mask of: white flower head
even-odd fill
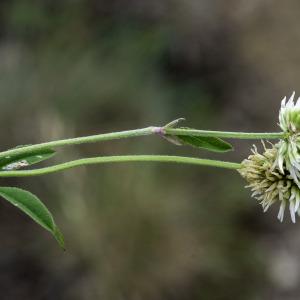
[[[300,96],[294,104],[294,101],[295,91],[291,96],[288,101],[286,97],[282,100],[279,115],[279,125],[282,129],[285,132],[294,134],[295,133],[300,133]]]
[[[250,184],[246,187],[250,187],[252,191],[252,197],[256,198],[259,201],[263,208],[264,212],[266,212],[272,204],[276,203],[280,204],[278,215],[278,219],[282,222],[284,217],[285,208],[289,207],[290,214],[292,222],[296,223],[296,213],[300,214],[300,187],[296,184],[289,171],[283,165],[283,170],[279,170],[278,166],[274,167],[274,163],[277,159],[278,155],[278,147],[272,144],[272,148],[268,149],[264,146],[264,154],[259,154],[255,145],[251,152],[254,153],[242,162],[242,166],[238,171],[246,180]]]
[[[278,149],[278,154],[273,166],[274,168],[277,166],[282,174],[284,174],[284,166],[299,187],[300,185],[300,120],[300,96],[294,104],[295,91],[287,102],[286,97],[282,100],[281,104],[281,108],[279,114],[279,125],[286,135],[286,137],[279,142],[276,146]]]

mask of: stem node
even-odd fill
[[[165,127],[152,127],[152,132],[155,134],[159,134],[157,135],[163,136],[167,133],[166,132],[164,128]]]

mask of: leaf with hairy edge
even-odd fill
[[[55,238],[61,247],[64,249],[64,239],[62,234],[59,229],[55,223],[53,218],[51,214],[44,204],[39,200],[36,196],[29,192],[18,188],[12,187],[0,187],[0,195],[9,202],[18,208],[30,217],[37,223],[45,229],[52,233]]]
[[[219,138],[215,137],[198,136],[190,135],[177,135],[176,138],[182,145],[189,145],[198,148],[200,148],[215,152],[225,152],[233,150],[233,149],[232,145]]]
[[[48,159],[55,155],[55,151],[51,149],[43,149],[45,150],[31,151],[30,151],[26,153],[9,156],[4,157],[0,159],[0,170],[7,170],[5,171],[13,170],[32,165]]]

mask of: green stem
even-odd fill
[[[28,152],[35,151],[64,146],[79,145],[77,144],[91,143],[127,138],[142,136],[153,134],[153,127],[148,127],[146,128],[117,132],[81,137],[65,139],[54,141],[37,144],[28,146],[24,146],[12,149],[6,151],[0,152],[0,158],[2,157],[22,154]]]
[[[54,141],[37,144],[28,146],[24,146],[12,149],[6,151],[0,152],[0,158],[8,156],[17,155],[33,151],[44,150],[44,149],[81,144],[86,143],[91,143],[119,139],[143,136],[155,134],[165,135],[163,134],[174,135],[187,135],[208,136],[228,138],[247,139],[275,139],[284,137],[284,133],[281,132],[277,133],[252,133],[234,132],[212,131],[201,130],[187,129],[176,129],[160,127],[155,127],[151,126],[146,128],[124,131],[82,137],[65,139]]]
[[[285,137],[285,132],[259,133],[237,132],[214,131],[201,130],[191,129],[181,129],[165,128],[165,133],[171,135],[188,135],[203,136],[216,137],[225,138],[246,139],[277,139]]]
[[[111,163],[122,162],[153,162],[176,163],[180,163],[196,165],[208,166],[231,169],[239,169],[242,165],[238,163],[196,158],[190,157],[173,156],[163,155],[129,155],[127,156],[109,156],[89,158],[80,159],[44,168],[29,170],[5,171],[0,171],[0,177],[21,177],[43,175],[47,174],[61,171],[72,168],[86,165],[97,164]]]

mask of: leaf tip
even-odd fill
[[[65,243],[63,234],[62,233],[58,227],[56,225],[53,231],[53,235],[56,240],[61,248],[62,248],[63,251],[66,251]]]
[[[168,123],[163,127],[166,128],[173,128],[177,126],[178,124],[179,123],[186,120],[184,117],[180,117],[182,118],[179,118]]]

